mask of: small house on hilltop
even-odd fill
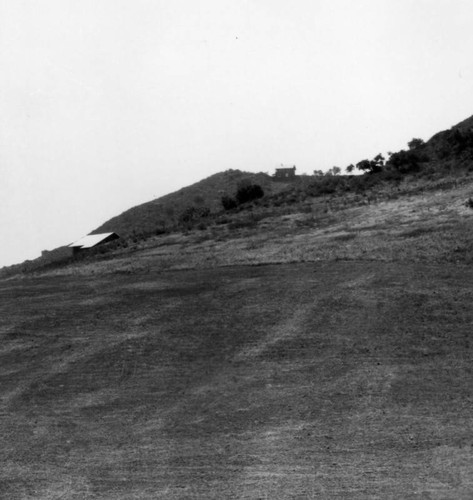
[[[294,165],[293,167],[289,168],[276,168],[276,170],[274,176],[273,175],[274,180],[284,180],[282,181],[294,180],[296,177],[296,166]]]
[[[84,237],[69,245],[68,246],[72,248],[73,254],[74,255],[84,250],[92,248],[115,240],[119,238],[119,235],[113,232],[108,233],[94,234],[84,236]]]

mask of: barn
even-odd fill
[[[92,248],[115,240],[119,238],[119,235],[113,232],[108,233],[94,234],[85,236],[75,242],[74,242],[67,246],[71,247],[74,255],[84,250]]]

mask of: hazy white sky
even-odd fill
[[[36,257],[41,251],[71,242],[126,209],[228,168],[270,172],[281,163],[296,164],[299,173],[345,165],[383,152],[400,149],[414,136],[427,140],[434,133],[473,115],[473,1],[465,0],[0,0],[0,223],[2,231],[0,266]]]

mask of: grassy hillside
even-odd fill
[[[473,194],[472,178],[405,186],[402,191],[378,191],[378,198],[314,198],[303,212],[297,203],[243,210],[209,227],[155,237],[92,258],[0,280],[0,463],[0,497],[11,499],[176,499],[401,498],[468,499],[473,495],[472,386],[472,209],[464,204]]]
[[[286,183],[276,182],[269,175],[230,170],[217,174],[178,191],[132,208],[102,224],[93,233],[113,231],[121,235],[121,240],[112,245],[99,248],[98,253],[119,248],[134,247],[141,241],[171,232],[177,234],[190,229],[213,227],[213,233],[219,232],[215,227],[222,224],[232,229],[245,225],[252,225],[264,218],[278,218],[283,215],[313,212],[319,213],[322,206],[325,212],[357,206],[421,192],[430,192],[441,188],[445,189],[469,182],[473,174],[473,116],[452,128],[436,134],[427,143],[418,138],[408,142],[409,149],[389,154],[387,160],[379,154],[372,160],[362,160],[350,168],[350,175],[329,175],[299,176],[295,181]],[[20,272],[31,272],[48,266],[67,263],[68,259],[63,257],[63,249],[56,249],[35,260],[0,269],[0,276],[8,276]],[[233,209],[223,208],[222,197],[234,197],[239,188],[246,184],[255,184],[262,187],[265,197],[246,203],[242,203]],[[359,169],[365,171],[364,175],[352,175]],[[98,252],[89,252],[93,257]]]
[[[385,165],[381,171],[357,177],[306,178],[290,185],[273,185],[267,175],[250,179],[262,185],[267,196],[170,232],[133,237],[135,224],[148,221],[150,229],[168,203],[209,203],[237,186],[247,174],[226,172],[154,203],[134,208],[100,230],[121,230],[130,237],[76,259],[32,263],[28,273],[12,268],[0,280],[0,497],[11,500],[248,499],[469,499],[473,497],[473,345],[471,335],[473,320],[473,177],[469,167],[469,138],[448,130],[417,147],[430,158],[412,171],[393,176],[393,165]]]
[[[11,499],[66,499],[301,498],[471,498],[473,459],[471,304],[473,297],[471,268],[465,266],[370,262],[325,262],[276,266],[216,268],[212,270],[176,271],[65,277],[44,276],[0,284],[2,328],[0,375],[1,406],[0,497]]]
[[[347,260],[368,261],[446,262],[469,264],[473,262],[473,210],[468,204],[473,195],[473,176],[456,179],[445,179],[427,184],[423,180],[417,187],[413,183],[383,192],[379,190],[369,197],[355,194],[322,198],[311,198],[301,202],[283,204],[278,207],[262,205],[217,218],[204,229],[197,228],[148,238],[102,254],[98,253],[80,260],[74,260],[60,266],[55,265],[40,269],[36,273],[52,276],[147,272],[239,265],[253,265]]]
[[[450,175],[456,176],[469,175],[473,170],[473,116],[449,129],[438,133],[426,142],[419,139],[410,142],[408,149],[389,154],[388,159],[370,160],[363,160],[357,163],[355,170],[362,169],[367,173],[361,176],[311,176],[299,177],[296,182],[283,184],[273,181],[271,177],[265,174],[253,174],[236,170],[231,170],[214,175],[197,183],[153,201],[137,206],[110,220],[98,228],[93,232],[115,231],[125,237],[135,234],[143,234],[147,236],[174,228],[178,225],[181,214],[190,207],[206,207],[212,213],[222,212],[222,195],[233,196],[241,183],[245,181],[261,185],[265,193],[264,206],[279,206],[283,203],[304,201],[310,198],[325,196],[343,196],[349,193],[361,193],[366,195],[377,196],[381,192],[395,188],[402,182],[410,186],[420,178],[425,182],[442,179]]]
[[[178,221],[181,214],[187,207],[208,207],[211,212],[222,211],[221,199],[223,195],[233,196],[237,190],[239,184],[246,181],[261,185],[265,193],[269,195],[287,187],[287,184],[276,183],[272,181],[270,176],[261,173],[257,174],[233,170],[229,170],[214,175],[190,186],[186,187],[157,199],[132,208],[106,222],[95,230],[94,233],[113,231],[124,237],[130,236],[134,233],[143,233],[148,234],[174,226]]]

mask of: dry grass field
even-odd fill
[[[273,209],[263,217],[261,213],[244,212],[238,224],[213,225],[204,230],[197,230],[154,237],[102,258],[49,269],[37,274],[44,276],[93,275],[164,271],[240,265],[253,265],[346,260],[396,262],[473,263],[473,210],[465,206],[465,202],[473,196],[473,178],[451,189],[423,192],[386,199],[367,205],[338,204],[337,209],[331,210],[328,203],[316,200],[309,210],[272,215]]]
[[[0,498],[9,500],[255,499],[473,499],[473,288],[471,211],[463,206],[472,189],[468,184],[455,190],[414,196],[331,212],[310,212],[265,220],[230,232],[225,226],[153,239],[102,260],[88,261],[0,280]]]

